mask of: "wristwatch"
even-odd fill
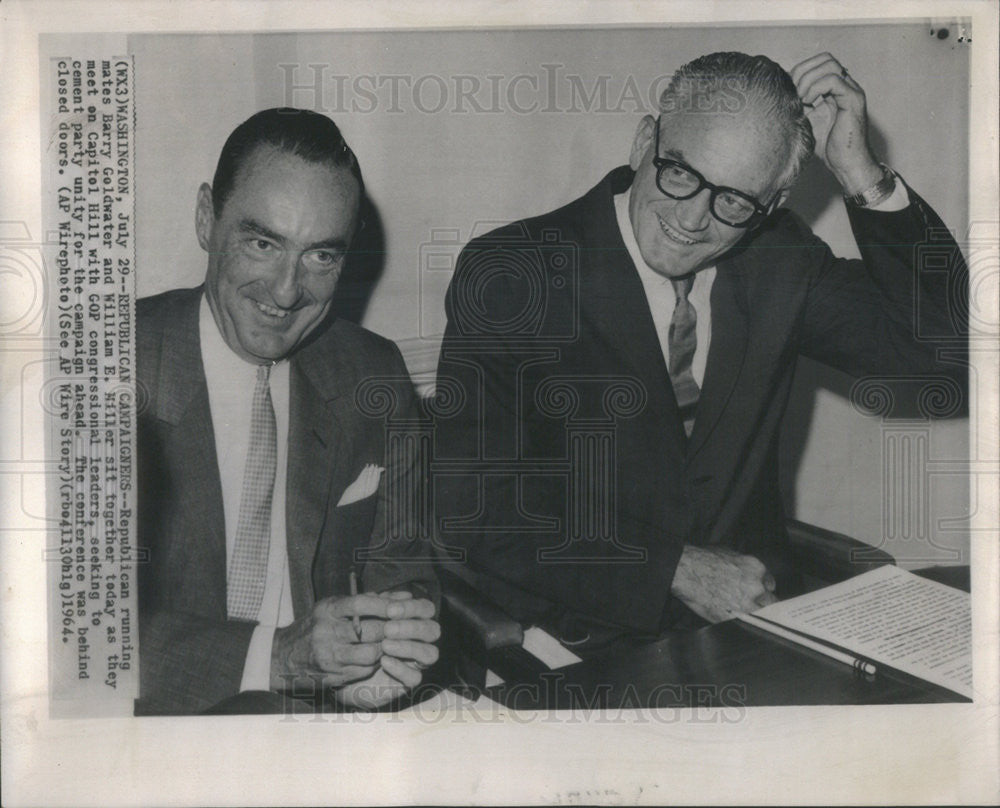
[[[883,172],[882,177],[873,185],[854,195],[844,197],[847,204],[863,208],[873,207],[889,198],[895,190],[896,184],[895,174],[884,164],[880,164]]]

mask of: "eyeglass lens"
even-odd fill
[[[725,190],[712,186],[692,169],[677,161],[659,157],[659,119],[656,123],[655,153],[658,169],[656,181],[658,186],[663,193],[674,198],[685,199],[694,196],[705,187],[712,187],[710,204],[713,215],[725,224],[739,226],[751,220],[757,212],[757,206],[753,201],[734,192]]]
[[[679,198],[689,198],[699,192],[706,185],[700,177],[673,161],[666,161],[659,169],[658,184],[665,194]],[[729,191],[713,191],[711,203],[713,213],[727,223],[740,224],[752,218],[756,212],[755,204]]]

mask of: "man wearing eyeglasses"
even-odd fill
[[[439,386],[465,397],[438,426],[437,461],[466,460],[470,471],[436,476],[442,541],[461,554],[479,586],[523,623],[541,625],[583,655],[619,636],[654,637],[664,630],[693,627],[757,608],[795,591],[797,573],[791,561],[778,486],[777,441],[797,355],[801,353],[856,375],[891,373],[947,375],[966,383],[962,366],[938,360],[935,343],[914,339],[915,299],[928,334],[954,334],[964,315],[948,309],[947,283],[961,283],[965,269],[956,245],[949,277],[935,288],[913,266],[916,245],[945,225],[868,147],[865,94],[841,63],[824,52],[786,71],[766,57],[721,52],[697,59],[678,70],[661,99],[659,117],[643,117],[632,143],[628,166],[616,169],[585,196],[552,213],[516,223],[470,243],[462,253],[447,298],[448,323],[439,364]],[[863,260],[839,259],[781,204],[814,151],[838,180]]]

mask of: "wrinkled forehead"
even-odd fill
[[[748,108],[736,113],[721,111],[680,111],[661,115],[660,153],[686,162],[715,184],[735,188],[761,199],[768,199],[777,192],[779,182],[789,165],[793,154],[793,144],[787,128],[772,117],[754,108]]]

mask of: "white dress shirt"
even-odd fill
[[[656,330],[665,364],[669,367],[668,331],[676,302],[676,296],[670,279],[652,269],[643,259],[633,231],[628,211],[630,189],[613,197],[617,222],[628,253],[639,274]],[[696,347],[692,362],[692,374],[698,386],[702,387],[711,341],[711,312],[710,297],[716,274],[716,266],[710,266],[696,272],[688,299],[696,311]],[[884,212],[902,210],[911,203],[905,184],[897,178],[896,186],[892,195],[870,209]]]
[[[618,223],[624,243],[640,277],[656,330],[665,364],[669,367],[668,332],[676,302],[676,296],[670,279],[649,267],[643,259],[632,228],[629,216],[629,191],[614,196],[614,204]],[[696,272],[688,299],[696,311],[696,347],[692,362],[692,374],[699,387],[703,386],[703,381],[711,339],[711,317],[710,294],[716,275],[715,265]]]
[[[257,366],[245,361],[230,349],[221,335],[206,298],[202,297],[199,323],[201,354],[207,382],[210,409],[223,496],[227,567],[228,571],[235,543],[244,473],[250,438],[253,394],[256,383]],[[247,655],[240,690],[270,690],[270,658],[275,628],[290,624],[294,620],[286,544],[286,479],[288,448],[289,397],[289,362],[281,361],[272,366],[269,379],[277,432],[277,464],[271,508],[271,528],[267,570],[263,598]]]

